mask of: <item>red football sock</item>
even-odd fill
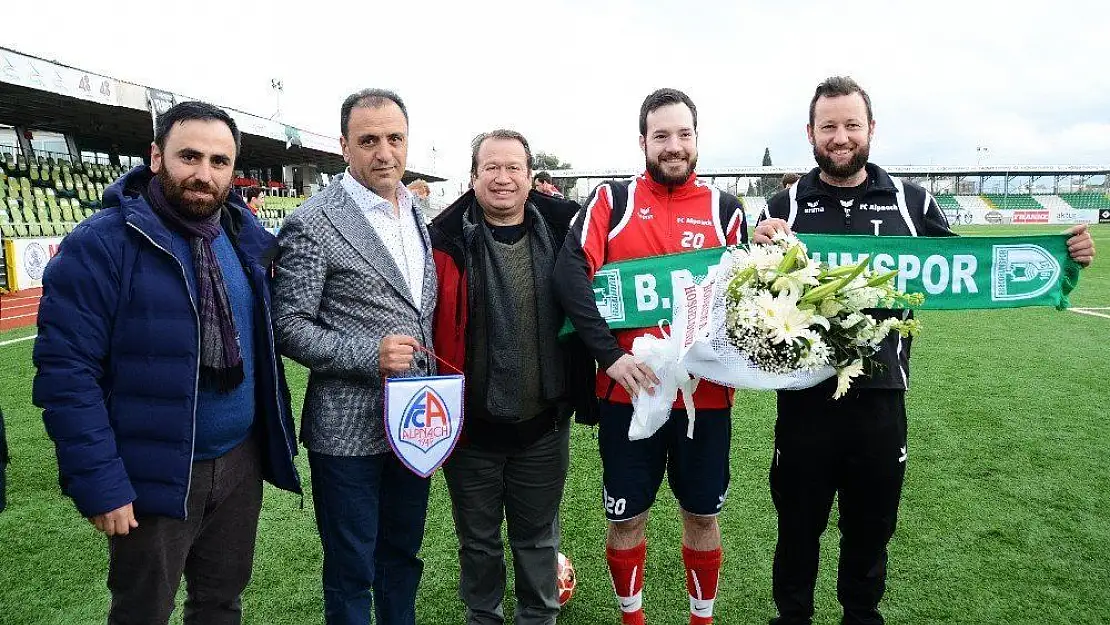
[[[713,625],[713,606],[717,592],[719,575],[722,558],[722,550],[718,548],[710,551],[696,551],[683,545],[683,558],[686,569],[687,586],[690,599],[690,625]]]
[[[642,592],[644,580],[644,568],[646,560],[646,541],[631,549],[622,550],[607,548],[606,552],[610,573],[622,616],[622,625],[645,625],[642,603]]]

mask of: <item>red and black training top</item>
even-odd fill
[[[596,381],[597,397],[618,403],[632,403],[628,393],[604,372],[619,358],[630,351],[634,338],[648,334],[662,336],[658,327],[611,331],[596,307],[592,285],[594,275],[601,266],[611,262],[747,243],[747,226],[742,206],[737,198],[692,175],[682,184],[672,188],[655,182],[646,172],[632,179],[606,182],[597,187],[586,205],[574,218],[556,267],[556,289],[565,312],[599,364]],[[695,407],[709,409],[731,406],[732,390],[703,380],[695,393]],[[679,397],[674,407],[684,408]]]

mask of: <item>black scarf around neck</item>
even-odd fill
[[[463,228],[467,251],[466,262],[470,306],[485,306],[487,347],[486,380],[477,382],[484,385],[487,410],[494,416],[519,418],[522,405],[520,377],[522,373],[518,344],[521,339],[512,297],[499,255],[494,252],[495,239],[482,214],[482,210],[476,199],[463,216]],[[557,336],[563,319],[554,291],[554,268],[558,252],[553,235],[537,209],[530,202],[525,209],[525,226],[531,253],[536,299],[538,348],[543,396],[548,401],[556,400],[563,396],[565,382],[562,355]]]

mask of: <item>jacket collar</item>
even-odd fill
[[[872,163],[868,162],[865,166],[868,175],[864,194],[874,193],[895,193],[897,190],[890,175],[883,169]],[[797,197],[798,201],[809,200],[820,197],[830,197],[819,183],[820,168],[814,168],[799,180]]]
[[[456,254],[461,254],[464,236],[464,214],[477,203],[475,192],[471,188],[434,218],[429,226],[429,231],[433,248]],[[532,190],[529,194],[526,209],[533,218],[540,217],[554,231],[559,238],[564,234],[571,220],[580,208],[576,202],[562,198],[557,198]]]
[[[653,195],[662,196],[670,195],[679,197],[694,192],[697,186],[697,177],[695,172],[691,172],[686,181],[672,189],[655,181],[646,170],[638,178],[640,184],[646,186]]]
[[[143,165],[135,168],[113,183],[105,190],[104,201],[105,208],[118,207],[125,222],[143,233],[155,244],[166,250],[171,250],[173,235],[160,218],[154,213],[145,196],[145,188],[155,173],[147,166]],[[262,227],[250,212],[245,202],[237,192],[231,191],[224,206],[221,223],[228,235],[241,251],[259,262],[270,254],[276,245],[276,238]]]

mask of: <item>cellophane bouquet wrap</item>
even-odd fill
[[[898,272],[874,273],[868,267],[867,258],[855,265],[834,267],[811,260],[804,244],[795,235],[778,233],[769,244],[727,250],[717,271],[710,325],[704,337],[692,346],[684,361],[688,372],[697,377],[735,388],[775,390],[788,390],[812,387],[836,375],[837,383],[834,398],[841,398],[877,352],[883,339],[893,330],[904,336],[915,336],[921,327],[915,319],[893,318],[878,321],[866,311],[881,308],[909,308],[923,302],[921,294],[907,294],[894,288],[893,279]]]

